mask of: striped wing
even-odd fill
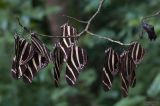
[[[41,42],[41,40],[37,37],[35,33],[32,33],[31,36],[32,45],[34,49],[36,49],[39,54],[47,59],[48,62],[51,61],[51,57],[50,59],[51,55],[50,57],[50,52],[48,48],[47,48],[43,42]]]
[[[120,75],[122,80],[121,79],[122,83],[121,81],[122,95],[124,96],[128,96],[128,94],[129,86],[134,87],[136,82],[135,74],[135,70],[136,66],[134,62],[130,56],[129,57],[128,51],[124,51],[120,57],[121,58],[120,69],[119,67],[120,71]]]
[[[54,70],[54,81],[57,88],[59,86],[60,74],[64,60],[63,62],[64,58],[64,56],[63,52],[60,47],[59,47],[56,45],[52,55],[52,59],[54,59],[54,61],[53,61],[55,66],[53,70]]]
[[[62,50],[65,56],[64,61],[66,61],[68,56],[69,55],[67,55],[69,51],[68,48],[72,47],[70,46],[76,43],[76,38],[63,38],[61,39],[60,39],[59,43],[60,47]],[[74,27],[70,26],[66,23],[66,25],[65,23],[62,27],[61,25],[62,35],[64,37],[73,36],[73,37],[77,35],[76,29]]]
[[[121,58],[120,69],[119,67],[120,71],[121,83],[122,94],[124,97],[128,96],[129,84],[128,77],[128,73],[126,69],[126,52],[125,52],[119,57]]]
[[[66,75],[65,75],[67,83],[70,85],[74,85],[76,82],[80,72],[86,65],[87,63],[87,53],[84,49],[79,47],[75,45],[73,45],[72,44],[71,49],[69,53],[66,65]]]
[[[13,77],[14,78],[16,79],[20,78],[25,70],[26,66],[22,64],[28,62],[32,57],[33,50],[32,52],[31,46],[25,39],[21,38],[20,37],[15,35],[14,37],[15,39],[15,55],[13,59],[11,72]]]
[[[142,60],[144,56],[145,52],[144,48],[139,44],[136,42],[134,43],[133,44],[129,46],[129,54],[132,58],[135,63],[135,64],[139,64]]]
[[[23,81],[26,83],[32,83],[33,78],[36,76],[39,71],[40,70],[45,67],[46,67],[48,63],[47,64],[47,59],[44,57],[43,57],[37,53],[35,52],[33,57],[26,65],[27,68],[26,69],[24,73],[23,74]]]
[[[25,40],[24,40],[20,43],[19,47],[18,56],[19,65],[22,65],[27,63],[33,56],[33,52],[34,52],[30,43],[29,43]]]
[[[20,37],[15,35],[14,37],[15,41],[15,47],[16,61],[19,61],[17,62],[21,65],[26,63],[32,58],[33,54],[33,50],[31,46],[32,45],[28,43],[25,39],[21,38]]]
[[[106,60],[103,68],[102,77],[102,81],[104,90],[106,91],[110,90],[112,86],[113,76],[117,74],[118,70],[119,57],[117,53],[111,48],[108,49],[104,52],[106,53],[105,60]]]
[[[14,56],[12,64],[11,73],[11,74],[14,79],[18,79],[22,76],[19,76],[23,74],[22,71],[23,73],[26,69],[26,66],[24,65],[19,65],[16,60],[16,56]]]

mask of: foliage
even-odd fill
[[[87,67],[80,75],[77,85],[73,87],[69,87],[66,83],[64,79],[64,70],[61,80],[61,85],[59,88],[55,88],[51,74],[52,64],[40,72],[31,85],[26,85],[21,81],[16,81],[11,78],[10,71],[11,66],[12,62],[12,58],[14,54],[14,43],[13,34],[15,30],[21,33],[26,37],[27,36],[18,25],[16,21],[16,17],[19,16],[22,22],[25,26],[30,27],[36,31],[42,33],[49,33],[47,29],[49,25],[44,23],[47,19],[48,15],[57,13],[61,11],[61,7],[54,6],[52,7],[46,7],[46,0],[36,0],[37,2],[35,4],[34,0],[0,0],[0,73],[0,106],[46,106],[50,105],[57,106],[137,106],[135,105],[142,106],[149,102],[148,101],[154,104],[155,103],[159,106],[158,102],[160,99],[160,87],[159,89],[160,81],[160,74],[159,70],[160,66],[160,54],[159,56],[160,51],[159,46],[160,48],[160,36],[159,38],[160,30],[159,22],[158,18],[152,18],[149,22],[153,24],[158,36],[156,41],[152,42],[148,41],[146,33],[143,39],[138,40],[146,49],[146,53],[143,61],[138,67],[136,71],[137,77],[137,83],[135,87],[131,89],[129,93],[129,97],[125,98],[121,98],[120,83],[119,77],[114,80],[113,89],[110,91],[105,93],[102,89],[101,85],[101,79],[102,65],[104,61],[104,50],[111,46],[116,50],[121,52],[120,46],[109,42],[104,40],[89,36],[84,36],[80,38],[80,43],[83,47],[87,49],[89,56],[89,62]],[[139,37],[137,32],[139,27],[140,19],[144,16],[148,15],[158,10],[159,5],[160,1],[156,0],[136,0],[132,1],[128,0],[105,0],[102,10],[98,16],[93,20],[90,30],[98,34],[104,35],[123,42],[129,42],[137,40]],[[86,20],[96,11],[98,4],[99,0],[69,0],[68,15]],[[51,40],[45,37],[41,37],[47,46],[50,47],[52,46]],[[84,26],[79,23],[72,20],[73,21],[69,21],[79,30]]]

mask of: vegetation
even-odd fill
[[[3,106],[150,106],[151,103],[155,106],[160,106],[160,74],[159,70],[160,66],[160,50],[159,48],[160,44],[159,39],[160,29],[159,25],[160,21],[158,17],[149,18],[149,23],[154,25],[157,35],[157,39],[153,41],[148,40],[147,34],[145,32],[142,39],[139,39],[139,27],[141,18],[156,12],[159,8],[160,1],[156,0],[136,0],[132,1],[126,0],[105,0],[100,13],[96,16],[90,26],[89,30],[97,34],[117,40],[118,40],[124,43],[129,43],[133,41],[138,41],[146,49],[146,53],[142,62],[136,70],[136,74],[137,82],[135,87],[130,89],[128,97],[124,98],[121,96],[120,83],[120,78],[116,78],[114,81],[112,90],[106,92],[102,89],[101,74],[104,61],[104,50],[112,46],[115,50],[122,51],[125,47],[103,39],[97,39],[97,37],[91,36],[89,34],[83,35],[80,39],[80,45],[87,50],[89,57],[89,61],[87,66],[82,73],[81,72],[76,86],[72,87],[68,86],[64,78],[64,70],[61,80],[60,87],[56,88],[53,82],[53,78],[51,72],[53,65],[51,64],[46,68],[42,70],[34,80],[32,84],[28,85],[24,84],[23,81],[17,80],[13,80],[10,73],[11,66],[14,53],[14,42],[13,33],[16,31],[26,38],[30,38],[28,36],[18,24],[16,17],[19,17],[21,22],[26,26],[37,32],[49,35],[58,36],[60,27],[64,22],[68,21],[72,25],[80,32],[86,25],[62,16],[61,13],[71,16],[81,20],[88,20],[96,11],[100,0],[61,0],[60,3],[64,5],[52,5],[49,0],[1,0],[0,3],[0,73],[0,105]],[[57,39],[51,39],[43,36],[39,36],[51,51],[53,48],[54,44]],[[60,20],[57,21],[51,19],[56,17]],[[57,26],[58,30],[54,30],[53,26]]]

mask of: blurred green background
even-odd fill
[[[0,106],[160,106],[160,42],[160,21],[158,16],[149,20],[149,23],[153,24],[157,33],[158,38],[154,41],[150,42],[145,34],[143,39],[138,40],[139,36],[138,35],[140,20],[143,16],[149,15],[155,12],[159,9],[160,0],[105,0],[102,10],[98,16],[94,19],[89,30],[100,35],[110,37],[114,39],[119,40],[125,43],[133,41],[137,41],[141,43],[146,50],[146,53],[143,62],[137,67],[136,71],[137,83],[135,88],[130,88],[128,97],[124,99],[121,95],[120,84],[120,77],[115,78],[112,90],[108,92],[104,92],[101,85],[102,85],[101,80],[102,65],[104,61],[104,50],[109,47],[111,47],[120,52],[126,48],[102,39],[98,39],[94,37],[87,35],[80,38],[79,44],[88,51],[89,61],[87,67],[81,73],[76,86],[70,87],[66,84],[64,76],[65,70],[63,70],[59,89],[54,86],[53,79],[51,72],[53,65],[51,64],[46,68],[40,71],[34,80],[32,84],[28,85],[24,84],[22,80],[14,80],[11,76],[10,72],[12,61],[14,54],[14,40],[13,35],[15,31],[21,33],[23,37],[28,38],[28,36],[17,23],[16,16],[20,17],[22,24],[33,29],[36,32],[55,36],[59,36],[60,32],[59,30],[61,25],[68,21],[72,25],[77,28],[79,33],[85,26],[84,25],[73,20],[69,20],[61,15],[66,14],[82,20],[88,20],[98,7],[99,0],[0,0]],[[53,45],[57,39],[53,39],[39,36],[51,51],[53,50]]]

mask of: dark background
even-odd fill
[[[106,48],[111,47],[120,52],[126,48],[126,47],[115,44],[102,39],[98,39],[89,35],[85,35],[79,39],[79,44],[88,51],[89,61],[87,67],[81,73],[76,86],[70,87],[66,84],[64,76],[65,70],[63,70],[63,74],[61,80],[60,87],[56,88],[53,82],[53,78],[51,72],[53,65],[51,64],[46,68],[40,71],[34,80],[32,84],[28,85],[24,84],[22,80],[14,80],[11,76],[10,72],[12,61],[14,54],[14,40],[13,35],[16,30],[19,33],[24,37],[30,39],[30,38],[17,23],[16,17],[19,17],[22,24],[39,33],[55,36],[60,36],[60,26],[68,21],[72,25],[77,28],[79,33],[85,26],[84,25],[73,20],[69,20],[61,15],[66,14],[82,20],[88,20],[96,10],[98,6],[99,0],[0,0],[0,106],[152,106],[160,106],[160,48],[160,21],[158,16],[149,20],[149,23],[154,25],[158,37],[156,41],[149,41],[145,33],[143,39],[139,39],[139,35],[138,35],[140,20],[143,16],[149,15],[159,10],[160,0],[105,0],[103,7],[99,15],[95,18],[90,27],[89,30],[97,34],[115,39],[125,43],[136,41],[140,42],[146,50],[146,52],[143,62],[136,68],[137,80],[136,88],[130,88],[128,97],[124,99],[121,95],[120,84],[120,78],[116,77],[113,84],[113,89],[108,92],[104,92],[102,88],[101,77],[102,68],[104,60],[104,52]],[[54,42],[58,39],[53,39],[39,36],[51,51],[53,48]]]

